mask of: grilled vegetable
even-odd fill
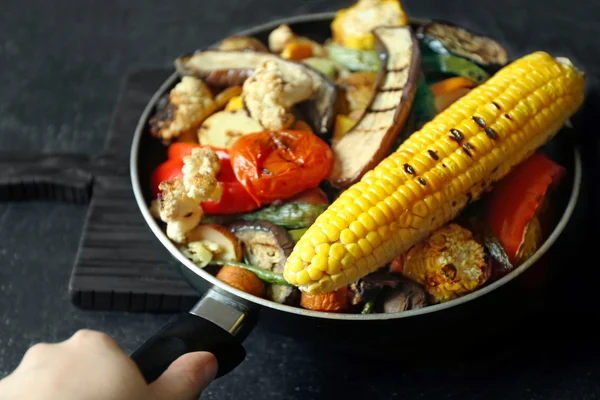
[[[310,100],[299,105],[302,111],[310,120],[316,133],[323,134],[327,133],[334,121],[334,108],[337,97],[337,92],[334,84],[319,72],[304,64],[285,60],[272,53],[267,53],[248,51],[229,51],[207,50],[183,56],[176,59],[175,66],[178,73],[182,76],[194,76],[202,79],[213,87],[227,87],[237,85],[242,85],[259,65],[267,61],[276,61],[284,64],[287,68],[300,69],[311,77],[313,84],[313,94]]]
[[[227,226],[236,236],[242,244],[244,259],[248,264],[261,268],[267,271],[272,271],[280,274],[283,270],[283,266],[293,246],[293,241],[287,231],[283,228],[265,221],[259,221],[255,222],[238,222]],[[297,289],[287,285],[282,285],[272,284],[267,287],[265,297],[277,303],[283,304],[293,301],[293,297],[298,291]]]
[[[327,51],[328,57],[349,70],[355,72],[378,72],[380,65],[380,60],[376,51],[368,50],[357,50],[341,46],[334,43],[326,43],[325,50]]]
[[[253,273],[239,267],[231,265],[225,265],[220,269],[216,275],[216,278],[229,285],[237,289],[261,298],[264,295],[265,287],[264,283]]]
[[[328,293],[314,294],[301,293],[300,304],[303,308],[311,310],[329,312],[342,312],[348,309],[348,290],[344,287]]]
[[[282,273],[285,262],[293,247],[293,242],[287,231],[283,228],[274,224],[264,221],[258,221],[256,222],[239,222],[229,225],[228,229],[232,231],[241,243],[245,261],[249,264],[270,271]]]
[[[228,148],[240,137],[248,134],[262,131],[263,127],[256,121],[249,116],[245,110],[237,110],[235,111],[220,111],[207,118],[202,124],[198,130],[198,140],[201,145],[208,145],[220,148]]]
[[[358,181],[365,173],[376,165],[386,156],[404,124],[410,111],[415,93],[419,67],[419,49],[410,27],[381,27],[374,30],[374,34],[385,58],[371,101],[360,119],[353,128],[332,146],[335,157],[333,169],[328,179],[332,186],[339,188],[347,187]]]
[[[285,279],[307,293],[323,293],[344,286],[390,262],[396,255],[402,253],[454,218],[469,201],[477,199],[485,188],[499,180],[554,136],[564,123],[582,105],[584,90],[584,75],[565,58],[555,59],[545,52],[536,52],[523,57],[502,69],[486,82],[474,89],[409,137],[398,149],[337,198],[301,238],[288,258],[284,271]]]
[[[480,237],[487,252],[492,259],[492,263],[491,280],[496,280],[513,270],[514,266],[510,261],[502,245],[488,224],[485,220],[485,216],[483,210],[475,215],[475,216],[465,219],[465,224],[476,236]],[[481,208],[483,207],[478,207],[478,212]]]
[[[334,42],[346,47],[357,49],[373,49],[375,41],[372,34],[372,30],[380,26],[407,26],[408,20],[402,8],[399,0],[358,0],[355,4],[348,8],[338,10],[331,26]]]
[[[516,168],[495,187],[488,200],[486,214],[486,219],[491,229],[502,245],[511,263],[519,265],[532,255],[538,249],[542,242],[542,235],[540,222],[537,217],[549,191],[558,185],[566,173],[565,169],[540,152],[537,152]]]
[[[508,61],[508,55],[506,50],[496,41],[492,39],[447,22],[438,21],[434,21],[421,26],[417,33],[417,37],[432,50],[441,54],[452,54],[466,58],[483,66],[489,66],[500,67],[505,65]]]
[[[292,286],[287,285],[269,284],[266,289],[266,298],[277,303],[295,306],[299,303],[300,295],[300,291],[296,288]]]
[[[229,100],[225,107],[225,111],[235,111],[244,109],[244,106],[242,97],[241,95],[239,96],[233,97],[233,98]]]
[[[332,144],[338,141],[348,132],[349,132],[356,123],[356,120],[348,117],[341,114],[336,115],[336,121],[334,126],[334,130],[332,138]]]
[[[313,45],[309,42],[296,41],[287,44],[284,48],[281,54],[281,58],[297,61],[299,61],[313,56]]]
[[[229,153],[226,149],[214,149],[220,160],[220,173],[216,176],[223,193],[218,201],[210,199],[201,203],[202,208],[206,214],[230,214],[247,212],[256,210],[259,206],[248,193],[240,182],[236,178],[231,165]],[[183,178],[183,157],[190,155],[194,148],[204,147],[198,144],[188,143],[172,143],[168,149],[168,160],[160,164],[153,172],[151,176],[151,187],[155,196],[159,193],[159,184],[164,181],[168,181],[176,177]]]
[[[282,24],[270,32],[268,39],[270,51],[279,54],[284,58],[288,59],[299,60],[313,56],[320,57],[324,55],[324,50],[320,44],[306,37],[298,36],[294,33],[288,25]]]
[[[253,37],[245,36],[231,36],[221,41],[218,46],[218,50],[225,51],[239,51],[248,50],[260,52],[269,52],[268,48],[259,40]]]
[[[480,84],[485,81],[490,77],[490,74],[478,66],[468,60],[449,54],[444,54],[428,53],[423,50],[422,59],[422,67],[423,71],[426,75],[447,77],[447,75],[461,76],[468,79],[476,82]]]
[[[406,281],[396,289],[385,291],[382,295],[382,308],[384,313],[396,313],[425,307],[429,305],[427,293],[425,291],[420,285],[410,281]]]
[[[463,88],[471,89],[477,86],[476,82],[466,78],[460,76],[446,79],[442,81],[434,83],[430,87],[431,93],[435,96],[455,91],[455,90]]]
[[[299,229],[292,229],[288,231],[288,233],[290,236],[293,242],[296,243],[302,236],[307,230],[307,228],[303,228]]]
[[[219,110],[223,108],[233,99],[241,95],[242,93],[242,86],[232,86],[225,89],[215,96],[215,101],[216,105]]]
[[[490,276],[491,270],[483,245],[474,240],[472,233],[457,224],[452,223],[436,231],[429,237],[395,259],[390,266],[390,272],[399,272],[408,278],[424,286],[427,291],[439,302],[450,300],[464,294],[471,292],[484,284]]]
[[[271,205],[260,209],[250,213],[240,215],[238,219],[246,221],[268,221],[277,225],[290,229],[297,229],[306,228],[313,224],[316,219],[328,206],[326,205],[317,205],[301,203],[288,203],[280,205]]]
[[[265,270],[245,263],[239,262],[228,261],[212,260],[209,265],[219,266],[223,266],[227,265],[234,266],[244,269],[253,273],[261,280],[268,283],[273,284],[289,286],[289,283],[285,281],[285,280],[281,274],[274,272]]]
[[[421,129],[424,124],[434,118],[438,111],[435,105],[435,100],[434,95],[430,89],[423,74],[421,74],[419,78],[411,112],[414,116],[417,129]]]
[[[378,75],[374,72],[355,72],[337,80],[337,83],[341,91],[348,106],[348,112],[358,111],[362,113],[367,108],[373,97],[373,93]]]
[[[442,111],[461,97],[468,93],[471,89],[477,85],[475,82],[461,76],[445,79],[430,86],[431,92],[435,98],[434,103],[436,111],[440,112]]]
[[[327,196],[325,192],[318,187],[314,187],[303,191],[289,198],[282,200],[283,203],[301,203],[317,205],[328,205],[329,201]]]
[[[330,172],[333,162],[333,155],[329,145],[312,133],[304,131],[286,130],[277,132],[267,131],[246,135],[237,139],[233,144],[230,150],[233,169],[238,180],[242,183],[253,198],[260,204],[267,204],[296,195],[304,190],[316,187]]]
[[[242,258],[242,250],[241,245],[236,236],[223,226],[215,224],[200,224],[189,233],[189,242],[196,242],[207,241],[217,244],[220,249],[218,252],[214,252],[214,260],[231,261],[240,261]]]
[[[199,79],[192,77],[185,77],[170,91],[169,96],[168,104],[157,112],[154,116],[150,118],[150,131],[153,136],[162,139],[163,143],[168,144],[175,138],[188,131],[195,131],[202,122],[206,118],[216,110],[217,106],[208,87]]]
[[[301,60],[303,63],[318,71],[331,80],[335,80],[338,74],[338,68],[335,62],[329,58],[323,57],[312,57]]]

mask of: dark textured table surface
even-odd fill
[[[0,8],[0,151],[62,151],[92,154],[101,148],[122,79],[130,69],[145,66],[169,66],[176,55],[211,43],[232,32],[279,17],[332,10],[348,2],[320,0],[277,0],[129,1],[107,0],[100,2],[2,0]],[[514,361],[520,368],[492,378],[429,375],[426,370],[414,371],[408,368],[399,373],[361,374],[360,370],[372,368],[361,363],[340,365],[336,360],[307,353],[294,340],[272,334],[259,326],[246,341],[248,356],[243,366],[211,385],[203,397],[209,399],[335,398],[356,395],[372,398],[474,398],[583,399],[600,398],[600,362],[596,352],[573,343],[549,348],[542,359],[528,358]],[[71,306],[66,289],[87,207],[42,202],[0,204],[0,377],[15,368],[25,350],[35,342],[63,340],[79,328],[99,329],[113,335],[126,350],[131,351],[171,316],[82,311]],[[461,23],[510,43],[509,49],[515,56],[539,48],[570,57],[588,73],[590,83],[598,83],[600,51],[597,38],[600,34],[600,2],[579,0],[566,1],[550,0],[538,5],[536,0],[479,0],[431,1],[403,0],[406,11],[413,17],[438,17]]]

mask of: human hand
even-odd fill
[[[180,357],[155,381],[148,386],[135,364],[113,339],[103,333],[87,330],[80,330],[66,341],[55,344],[37,344],[29,349],[14,372],[0,381],[0,400],[94,400],[98,399],[125,400],[186,400],[197,399],[201,393],[215,377],[217,370],[217,361],[212,354],[205,352],[189,353]]]

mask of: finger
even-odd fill
[[[166,371],[154,382],[150,386],[155,392],[159,400],[175,399],[188,400],[197,399],[200,394],[209,384],[214,379],[218,367],[216,358],[211,353],[205,352],[197,352],[185,354],[172,363]]]

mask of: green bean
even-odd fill
[[[292,286],[284,278],[282,274],[270,271],[263,269],[247,264],[239,262],[234,261],[230,261],[212,260],[208,265],[224,266],[228,265],[235,266],[245,269],[253,273],[260,279],[268,283],[281,285]]]

